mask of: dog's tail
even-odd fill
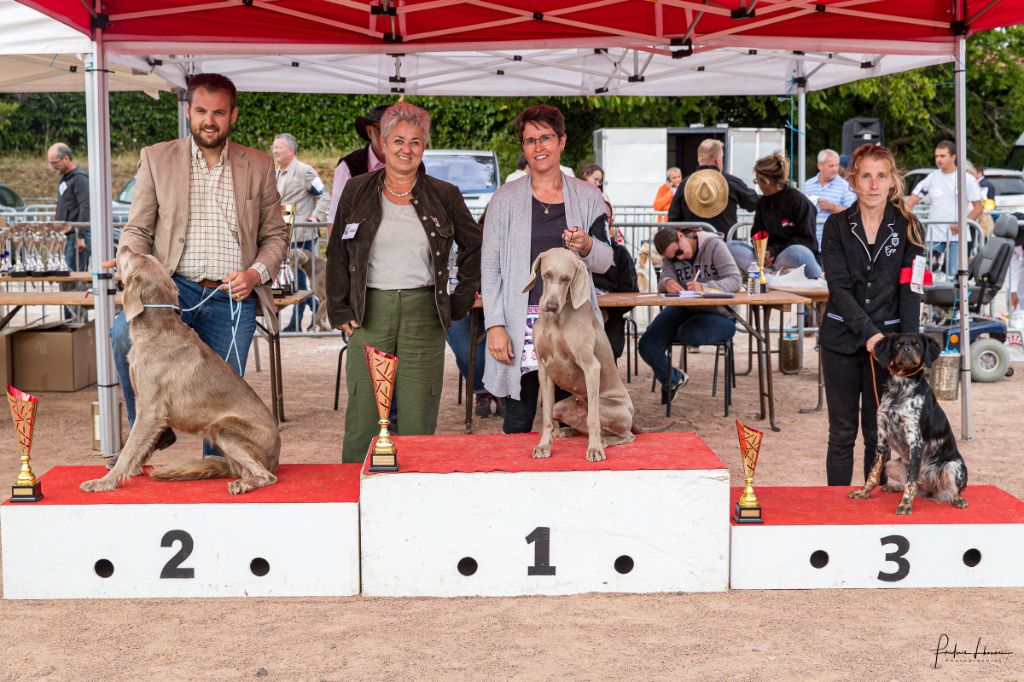
[[[223,457],[214,456],[192,461],[184,465],[175,467],[162,467],[151,470],[149,474],[153,479],[164,481],[174,481],[225,478],[232,477],[228,461]]]

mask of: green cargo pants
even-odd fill
[[[363,462],[372,439],[379,431],[377,407],[366,361],[362,348],[363,343],[398,357],[396,391],[393,398],[399,411],[399,435],[432,435],[436,428],[444,371],[445,333],[437,312],[433,287],[408,290],[385,290],[367,289],[364,321],[350,339],[346,362],[347,402],[342,462]]]

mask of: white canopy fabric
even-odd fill
[[[241,91],[476,96],[573,96],[613,95],[646,96],[775,95],[795,92],[799,73],[806,75],[806,90],[819,90],[862,79],[951,61],[951,54],[892,55],[729,48],[700,51],[681,59],[673,58],[671,50],[616,48],[599,50],[597,49],[494,50],[414,53],[402,56],[374,54],[312,55],[304,54],[186,57],[163,56],[137,57],[122,55],[116,59],[140,69],[149,67],[169,82],[183,82],[186,73],[215,72],[229,76]]]
[[[39,12],[12,0],[0,0],[0,92],[79,92],[85,90],[84,63],[77,55],[91,51],[91,41],[87,36]],[[147,69],[135,71],[131,68],[115,62],[108,65],[110,89],[120,91],[144,91],[155,98],[160,90],[169,91],[173,84]]]

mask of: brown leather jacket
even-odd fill
[[[473,219],[457,186],[421,173],[412,191],[412,204],[416,209],[429,243],[435,283],[435,301],[440,320],[446,329],[469,312],[480,285],[480,253],[482,230]],[[351,178],[344,188],[327,247],[326,287],[328,311],[331,324],[335,328],[354,320],[361,324],[364,320],[369,253],[382,218],[380,199],[384,169]],[[448,259],[453,240],[458,245],[457,260],[460,283],[449,298],[448,291]],[[343,239],[345,225],[358,223],[359,227],[353,239]]]

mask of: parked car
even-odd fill
[[[458,186],[471,213],[477,218],[483,211],[499,186],[499,168],[496,154],[491,151],[461,150],[426,150],[423,159],[427,174]]]
[[[112,220],[114,224],[122,224],[126,222],[132,199],[133,192],[137,177],[133,176],[122,188],[112,203]]]
[[[18,193],[9,186],[5,184],[0,184],[0,213],[17,211],[25,209],[25,203]]]

